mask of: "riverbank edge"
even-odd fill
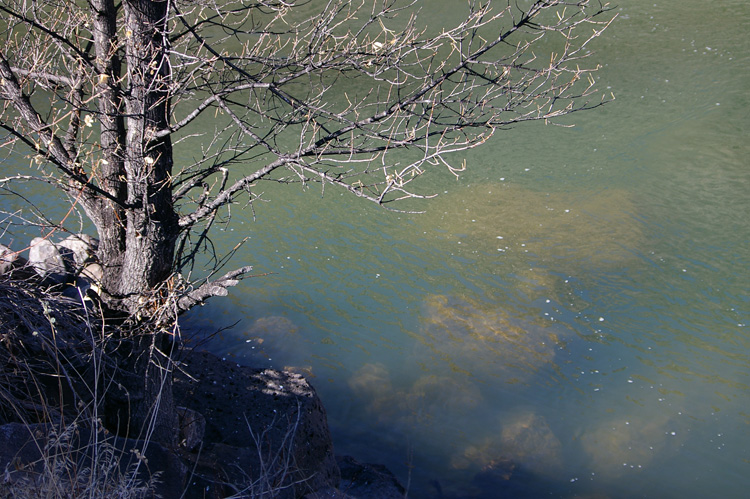
[[[136,375],[121,371],[114,358],[97,346],[96,334],[105,334],[89,300],[67,296],[72,289],[79,297],[88,291],[39,277],[23,258],[9,259],[7,249],[3,247],[0,272],[0,441],[0,494],[4,497],[27,497],[34,492],[49,495],[45,487],[94,490],[103,497],[124,489],[129,497],[197,498],[254,497],[305,498],[403,498],[406,492],[392,473],[382,466],[360,463],[351,456],[335,456],[325,409],[315,390],[301,374],[243,366],[175,343],[170,350],[172,368],[164,372],[172,380],[165,382],[177,408],[174,444],[163,444],[148,439],[114,435],[103,422],[110,418],[103,396],[109,391],[123,392],[126,401],[130,396],[116,379]]]
[[[0,426],[0,469],[6,473],[0,487],[1,492],[38,490],[45,485],[53,466],[62,457],[87,475],[97,468],[96,453],[91,454],[93,441],[99,441],[102,449],[117,456],[117,473],[111,472],[113,483],[97,485],[104,489],[117,489],[123,479],[136,470],[130,480],[139,487],[150,487],[150,492],[140,497],[184,498],[267,497],[317,499],[403,498],[406,492],[393,474],[383,466],[361,463],[351,456],[336,456],[323,405],[313,387],[299,374],[268,369],[257,369],[225,361],[208,352],[198,352],[184,349],[177,352],[173,391],[179,409],[178,448],[169,449],[158,443],[119,437],[92,429],[83,422],[67,428],[55,423],[8,423]]]

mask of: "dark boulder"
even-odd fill
[[[202,414],[206,421],[204,438],[198,452],[186,454],[196,470],[186,497],[204,497],[207,488],[212,491],[210,498],[228,494],[267,491],[268,487],[274,487],[279,497],[300,497],[309,492],[338,485],[340,479],[324,408],[315,391],[301,375],[267,369],[255,369],[224,361],[209,353],[184,351],[178,355],[178,368],[173,388],[175,401],[179,405]]]
[[[376,464],[364,464],[349,456],[341,456],[336,459],[341,473],[341,481],[338,488],[340,492],[358,499],[404,499],[406,492],[404,488],[393,474],[384,466]]]

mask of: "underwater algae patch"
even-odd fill
[[[440,197],[437,205],[417,220],[427,233],[454,245],[455,251],[500,256],[512,265],[523,267],[533,262],[551,267],[558,271],[572,272],[583,267],[609,268],[634,258],[633,251],[644,244],[644,235],[638,217],[638,210],[631,193],[621,189],[605,189],[597,191],[538,192],[511,184],[483,183],[455,189]]]
[[[526,382],[542,368],[553,368],[555,351],[561,344],[557,327],[550,325],[537,325],[517,319],[499,306],[479,302],[468,298],[449,295],[431,295],[424,298],[422,310],[422,344],[416,356],[436,358],[452,371],[465,374],[475,378],[493,377],[509,383]],[[423,360],[434,364],[434,360]]]
[[[478,406],[482,401],[481,391],[471,382],[446,376],[426,375],[418,378],[412,382],[406,381],[399,385],[392,382],[391,376],[385,365],[379,363],[362,365],[349,379],[348,384],[356,397],[365,404],[365,410],[376,417],[380,422],[403,427],[412,431],[421,431],[437,422],[452,421],[460,415]]]

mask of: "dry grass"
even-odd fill
[[[244,472],[245,479],[239,484],[230,484],[230,488],[236,492],[226,499],[241,499],[245,498],[264,499],[283,497],[294,497],[295,486],[305,482],[306,478],[300,478],[298,468],[294,462],[294,445],[300,423],[301,409],[298,404],[295,420],[290,422],[286,425],[287,429],[280,442],[274,447],[266,443],[272,439],[269,435],[276,425],[271,425],[259,432],[254,431],[249,421],[245,420],[257,457],[258,468],[251,477]]]
[[[95,417],[97,392],[100,384],[96,378],[102,374],[102,363],[106,362],[101,322],[91,309],[84,308],[80,303],[57,294],[43,291],[33,280],[15,281],[0,277],[0,423],[12,422],[33,423],[71,423],[82,415],[90,419]]]
[[[14,281],[0,275],[0,424],[19,423],[28,429],[34,461],[6,467],[0,487],[3,497],[24,498],[49,498],[110,497],[125,498],[152,497],[157,474],[144,480],[138,472],[141,464],[138,456],[126,455],[113,445],[114,437],[102,427],[100,410],[104,395],[112,382],[111,372],[114,361],[108,353],[110,336],[106,334],[101,317],[93,302],[68,298],[54,291],[44,291],[35,280]]]
[[[81,442],[79,428],[75,423],[61,429],[49,426],[49,432],[34,441],[38,444],[39,459],[22,467],[4,470],[4,478],[0,484],[0,493],[3,497],[18,498],[59,499],[66,498],[100,498],[107,497],[129,499],[156,497],[155,488],[159,475],[157,471],[146,480],[142,478],[143,472],[139,473],[140,456],[129,456],[114,445],[114,438],[101,430],[82,433],[90,438],[85,442]]]

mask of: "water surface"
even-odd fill
[[[441,196],[424,203],[424,215],[391,213],[330,189],[268,186],[255,214],[234,210],[233,222],[215,234],[217,247],[227,249],[250,236],[233,260],[272,275],[245,280],[224,299],[214,299],[185,318],[186,334],[195,338],[238,322],[206,345],[230,361],[298,370],[308,375],[326,405],[337,453],[387,465],[409,489],[409,497],[744,497],[750,485],[750,340],[747,327],[750,313],[750,144],[750,5],[741,0],[663,2],[633,0],[618,6],[619,20],[594,44],[594,57],[605,65],[596,78],[618,98],[605,108],[569,118],[573,129],[531,124],[502,132],[489,144],[465,156],[469,169],[458,181],[448,174],[433,181]],[[430,1],[430,23],[451,21],[451,0]],[[38,199],[42,211],[52,201]]]
[[[595,495],[605,497],[742,497],[750,484],[750,365],[748,358],[750,199],[748,92],[750,88],[750,7],[740,1],[659,3],[636,1],[619,6],[619,20],[597,44],[595,57],[605,64],[597,79],[618,98],[606,108],[574,117],[572,130],[533,124],[502,133],[489,145],[466,156],[470,171],[457,182],[446,175],[438,184],[442,195],[426,204],[424,215],[396,215],[335,193],[284,191],[283,200],[261,208],[258,221],[233,226],[228,235],[253,237],[240,258],[276,275],[246,282],[229,300],[215,301],[190,317],[195,328],[243,320],[210,346],[240,362],[295,368],[309,374],[326,405],[338,452],[388,465],[410,489],[411,497],[522,497]],[[449,15],[449,2],[432,2],[431,16]]]

